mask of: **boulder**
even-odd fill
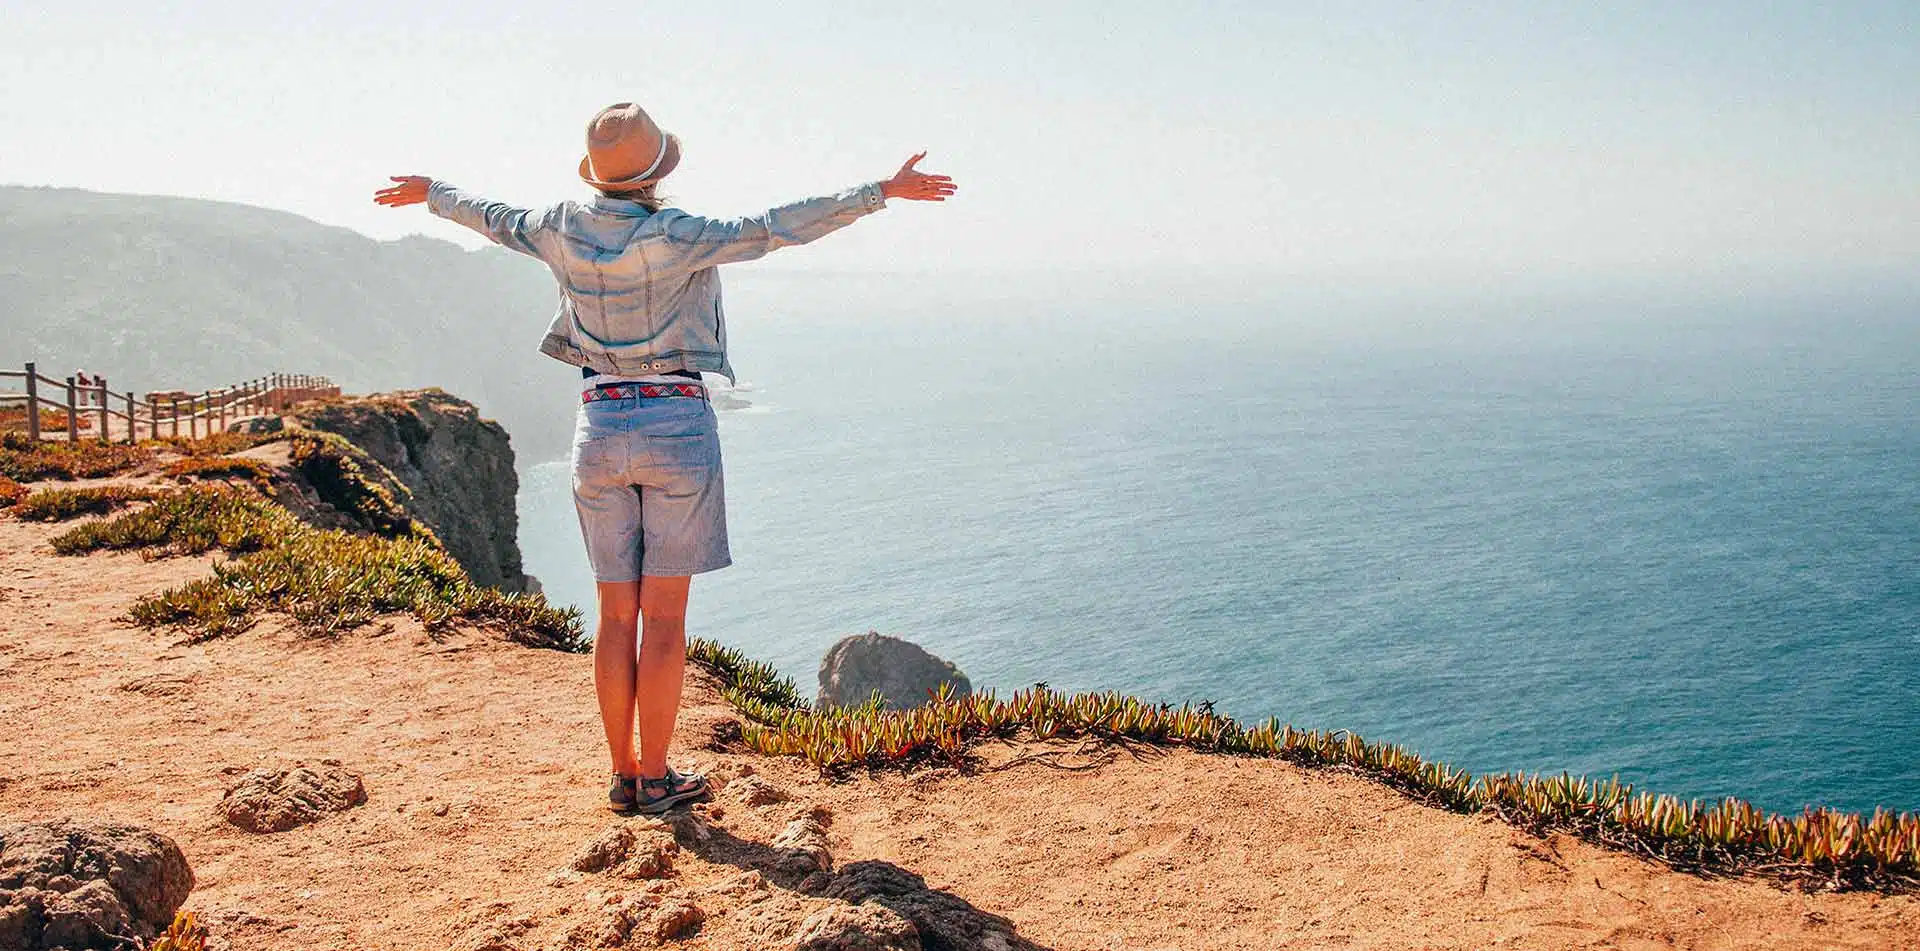
[[[229,789],[217,809],[232,825],[257,833],[280,832],[316,821],[329,812],[343,811],[366,802],[367,796],[361,776],[329,763],[316,768],[301,766],[283,770],[255,769],[245,774]]]
[[[930,692],[944,683],[952,684],[955,697],[968,696],[971,691],[970,681],[955,665],[936,656],[909,641],[872,632],[840,639],[824,656],[819,672],[820,704],[855,705],[865,702],[877,689],[890,709],[906,709],[923,705]]]
[[[118,949],[149,940],[168,925],[193,888],[194,877],[179,847],[170,838],[137,826],[62,820],[0,827],[0,948],[34,951],[41,949]]]

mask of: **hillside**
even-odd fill
[[[236,367],[285,369],[328,375],[352,392],[452,384],[513,433],[521,458],[544,459],[565,451],[571,407],[553,395],[564,391],[570,371],[535,350],[555,304],[551,278],[538,263],[496,248],[468,251],[448,242],[416,237],[387,243],[276,210],[194,199],[97,193],[72,189],[0,187],[0,335],[7,358],[37,359],[50,377],[81,367],[110,374],[114,389],[204,388],[230,382]]]
[[[782,949],[786,951],[1368,948],[1885,949],[1920,946],[1920,903],[1911,894],[1784,887],[1767,879],[1700,876],[1563,834],[1533,835],[1489,813],[1448,812],[1354,772],[1109,738],[1041,739],[1024,732],[978,740],[962,764],[824,774],[801,758],[754,753],[720,676],[691,667],[675,761],[713,773],[719,794],[666,821],[609,816],[602,805],[605,766],[587,658],[527,630],[557,620],[541,604],[474,591],[449,571],[432,538],[364,494],[329,492],[278,442],[222,453],[223,446],[155,447],[134,466],[77,484],[232,496],[219,478],[256,480],[316,511],[345,500],[323,523],[371,525],[370,534],[317,536],[254,500],[247,510],[276,528],[268,539],[231,520],[203,552],[161,536],[134,550],[58,555],[55,538],[121,517],[28,521],[19,509],[0,514],[0,713],[11,734],[0,750],[0,938],[11,925],[8,832],[14,823],[116,821],[151,829],[178,844],[195,880],[183,906],[211,931],[212,950],[452,948],[462,951],[555,951],[584,948]],[[355,794],[279,831],[252,831],[229,806],[261,777],[289,769],[348,779]],[[432,573],[457,612],[437,621],[400,608],[422,585],[360,585],[358,577],[397,570],[412,580]],[[314,568],[301,582],[361,613],[283,602],[287,587],[255,583]],[[301,563],[314,553],[369,559],[359,572]],[[205,595],[222,587],[270,600],[243,608]],[[220,631],[160,624],[161,617],[219,622]],[[370,454],[359,456],[362,473],[383,480]],[[135,500],[130,512],[155,512],[169,503]],[[247,574],[264,560],[281,574]],[[441,491],[420,480],[413,496]]]

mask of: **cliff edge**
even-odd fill
[[[402,487],[400,507],[431,529],[476,583],[510,592],[538,591],[538,582],[524,573],[517,538],[517,478],[510,436],[498,422],[480,417],[475,405],[434,387],[304,404],[288,416],[300,427],[337,434],[379,463]]]
[[[275,434],[139,446],[44,446],[0,438],[0,947],[125,948],[114,933],[49,940],[47,921],[114,918],[110,897],[157,925],[180,900],[179,888],[142,891],[123,869],[175,846],[192,876],[183,909],[211,933],[205,951],[446,948],[454,951],[1081,951],[1081,949],[1920,948],[1920,897],[1902,880],[1860,890],[1820,876],[1793,887],[1765,878],[1688,874],[1652,855],[1516,821],[1508,803],[1467,813],[1333,760],[1226,755],[1117,729],[1067,735],[1057,718],[1110,701],[1112,723],[1201,716],[1116,699],[1053,700],[1038,692],[1020,728],[965,737],[925,709],[884,725],[821,719],[770,668],[697,641],[692,650],[671,762],[707,773],[717,795],[659,820],[605,812],[608,763],[577,616],[540,598],[476,587],[445,548],[518,573],[509,530],[504,547],[461,533],[488,516],[512,518],[511,453],[503,432],[437,390],[304,406]],[[819,743],[884,753],[937,726],[943,755],[866,768],[873,758],[843,758],[830,770],[807,759]],[[108,852],[73,822],[137,826],[168,842]],[[999,716],[991,694],[969,699],[966,710]]]

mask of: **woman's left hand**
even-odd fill
[[[910,157],[892,178],[881,183],[884,198],[923,201],[943,201],[956,192],[957,187],[949,176],[919,172],[914,166],[927,155],[924,151]]]
[[[428,190],[433,181],[430,177],[420,176],[392,176],[390,180],[398,184],[375,191],[374,200],[379,204],[391,207],[401,207],[425,202],[428,197]]]

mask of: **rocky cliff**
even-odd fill
[[[517,539],[517,479],[509,434],[498,422],[480,417],[474,405],[436,388],[385,393],[331,402],[304,404],[289,415],[299,427],[337,434],[385,468],[398,483],[398,503],[405,513],[430,528],[476,583],[512,591],[538,590],[536,581],[524,574]],[[385,474],[369,474],[376,483]]]

